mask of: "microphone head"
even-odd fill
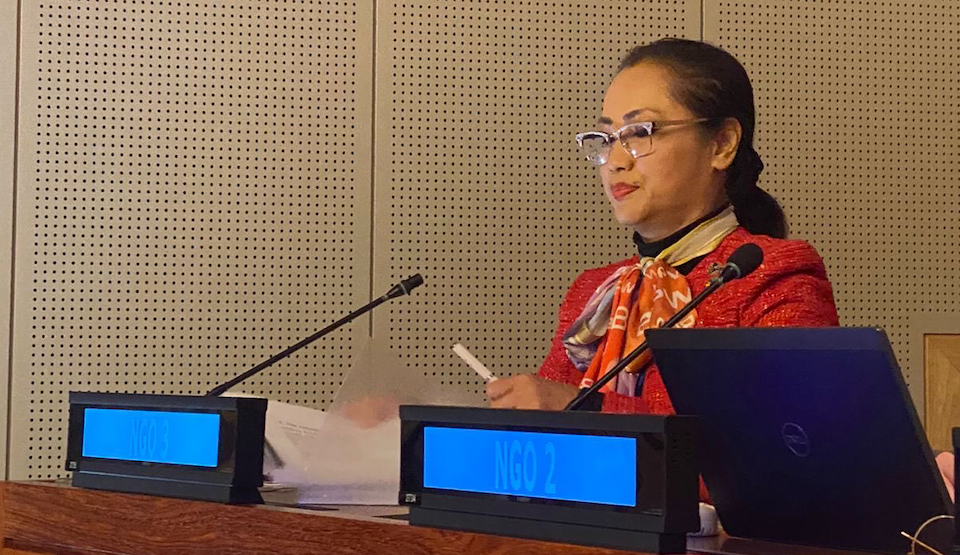
[[[401,286],[405,289],[406,293],[408,294],[414,289],[424,283],[422,276],[418,273],[409,277],[401,282]]]
[[[759,246],[753,243],[746,243],[735,250],[728,259],[722,274],[724,282],[745,277],[757,269],[761,264],[763,260],[763,251]]]
[[[415,274],[402,281],[398,284],[391,288],[385,296],[388,299],[393,299],[408,294],[417,287],[423,284],[424,280],[420,274]]]

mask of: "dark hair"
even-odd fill
[[[774,197],[756,185],[764,166],[753,146],[755,115],[753,90],[745,69],[730,53],[704,42],[673,38],[667,38],[633,48],[621,61],[618,72],[645,62],[651,62],[671,72],[675,77],[669,87],[672,98],[700,118],[710,118],[704,125],[717,130],[727,118],[737,118],[742,128],[742,136],[733,162],[727,170],[726,191],[741,225],[752,233],[784,238],[787,234],[787,224],[782,208]]]

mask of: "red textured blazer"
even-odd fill
[[[722,264],[737,247],[749,242],[756,243],[764,251],[764,261],[758,269],[746,277],[729,283],[708,298],[698,309],[697,327],[814,327],[839,325],[832,291],[823,262],[813,247],[803,241],[776,239],[766,236],[752,234],[741,227],[725,238],[715,251],[706,256],[687,276],[694,296],[702,292],[710,278],[709,269],[715,264]],[[562,336],[573,323],[596,288],[619,267],[638,262],[635,257],[601,268],[588,270],[581,274],[571,287],[559,310],[559,323],[550,351],[539,372],[540,377],[575,385],[579,384],[582,377],[569,360],[562,344]],[[605,393],[602,410],[606,412],[673,414],[674,410],[668,397],[658,369],[653,365],[647,369],[640,397],[630,397],[615,393]]]

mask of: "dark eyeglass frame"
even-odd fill
[[[598,166],[604,165],[609,159],[611,149],[614,141],[619,142],[628,153],[636,159],[649,155],[653,152],[653,136],[655,132],[663,128],[696,124],[711,121],[712,118],[698,118],[694,119],[649,121],[629,123],[611,133],[599,131],[591,131],[579,133],[575,137],[578,145],[588,161]],[[584,150],[584,142],[591,139],[600,139],[603,144],[594,156]]]

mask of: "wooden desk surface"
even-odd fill
[[[513,555],[624,555],[631,552],[412,526],[403,520],[383,516],[405,512],[403,507],[349,507],[336,510],[315,510],[269,506],[236,506],[80,489],[61,484],[45,483],[0,482],[0,555],[95,555],[114,554],[147,555],[248,555],[252,554],[295,555],[318,554],[329,555]],[[838,551],[806,548],[721,537],[689,540],[688,547],[699,552],[747,555],[843,555]]]
[[[628,552],[411,526],[402,520],[370,516],[383,509],[357,508],[353,510],[319,511],[269,506],[237,506],[86,490],[58,484],[0,482],[0,524],[3,554],[32,553],[51,555],[102,555],[106,553],[146,555],[217,555],[246,554],[297,555],[316,554],[437,555],[506,554],[622,555]]]

